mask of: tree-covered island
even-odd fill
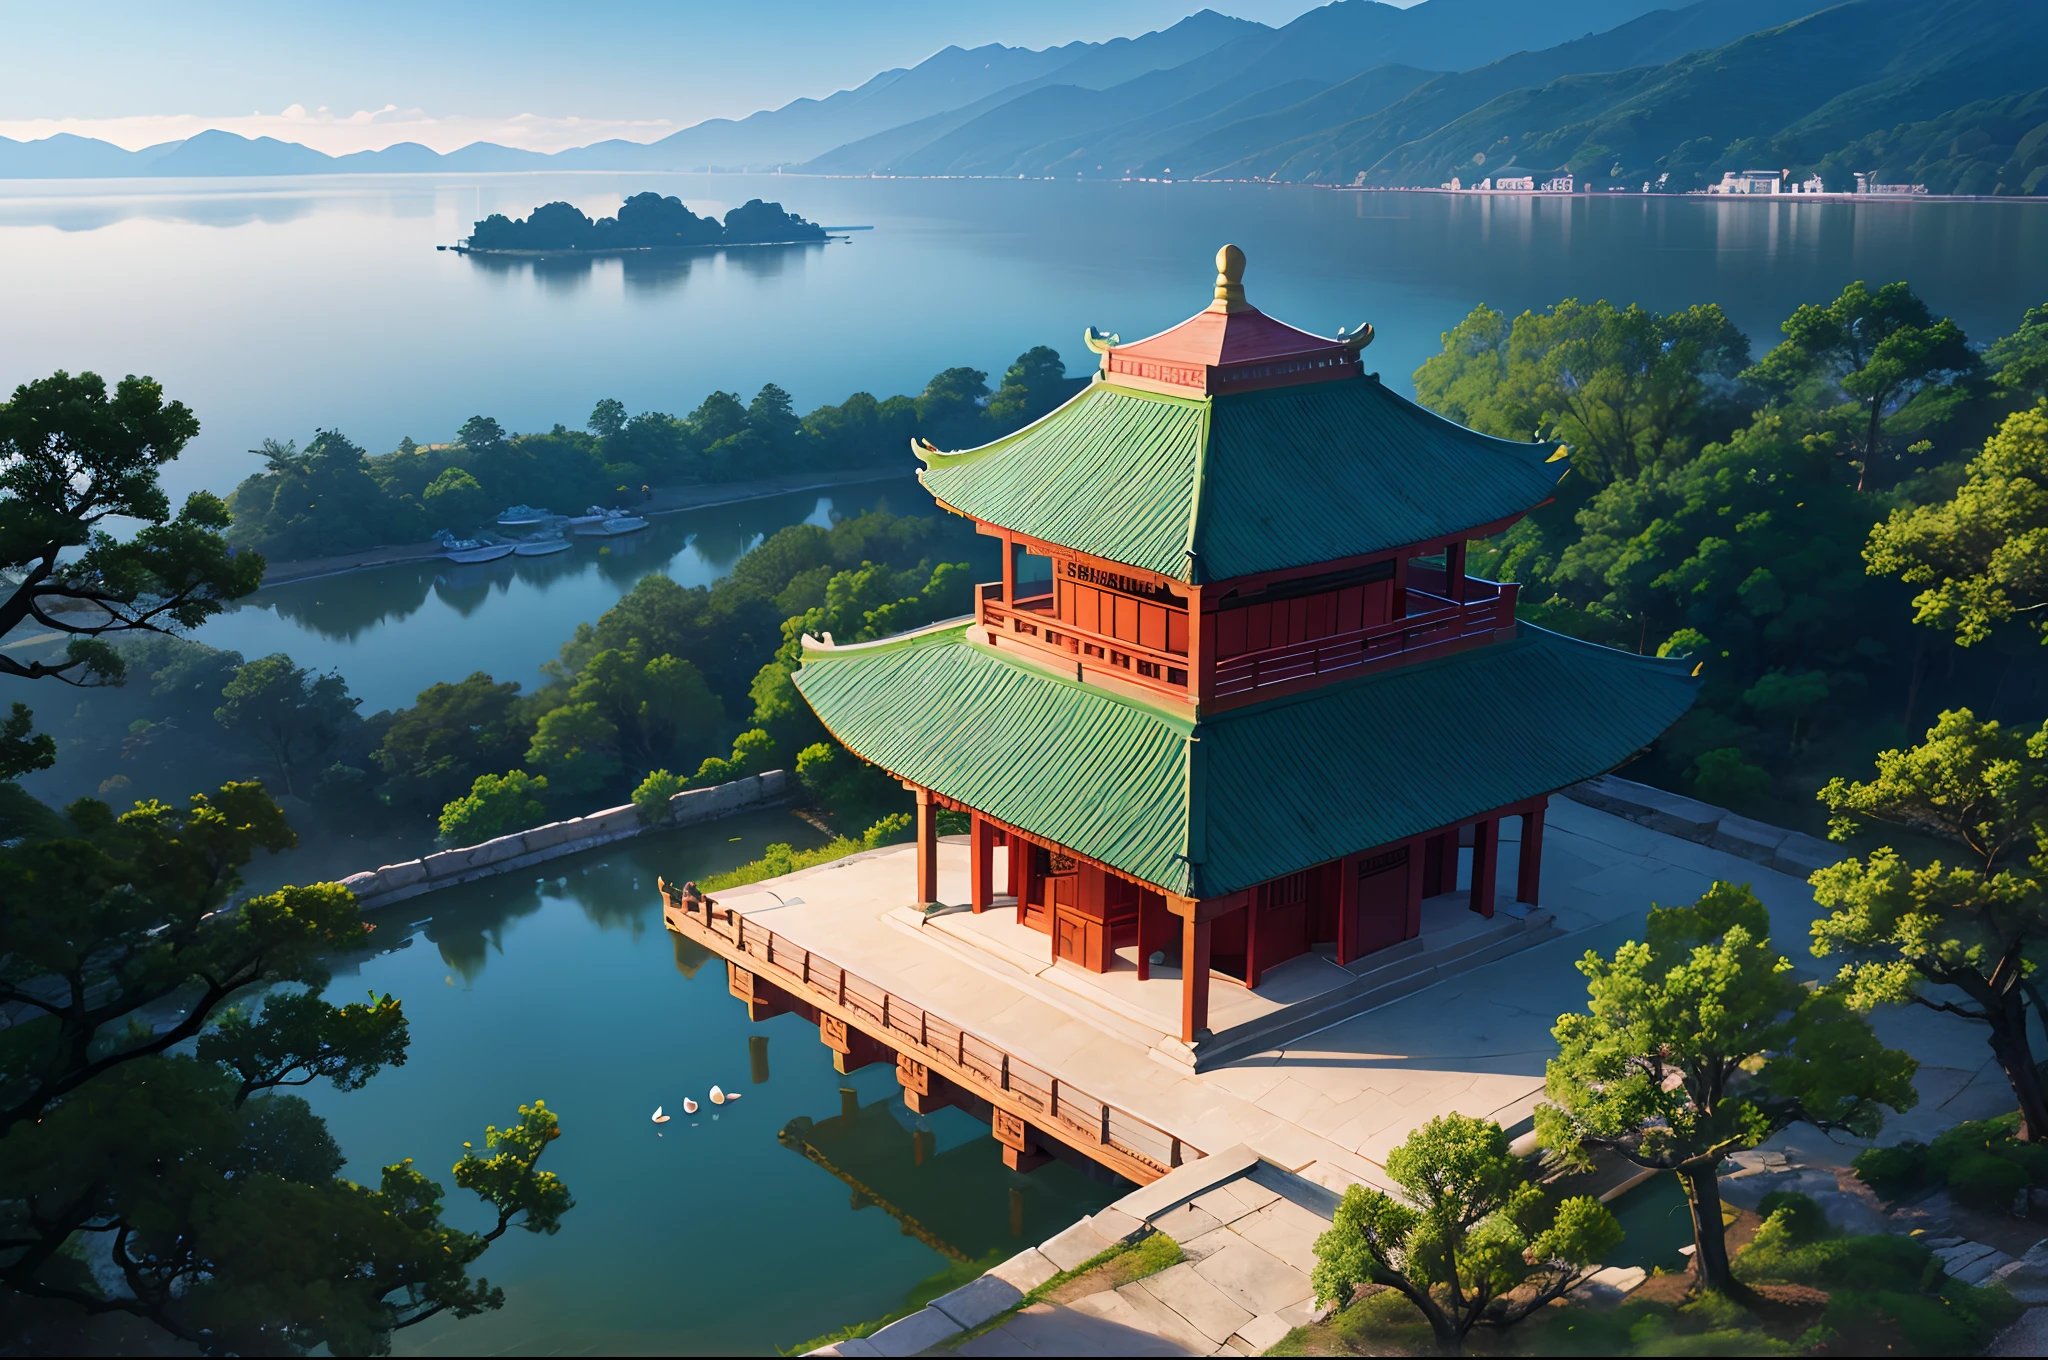
[[[558,201],[536,207],[528,218],[514,220],[497,213],[475,222],[466,247],[475,252],[524,252],[683,249],[824,242],[828,238],[823,228],[775,204],[753,199],[727,212],[722,223],[714,216],[699,216],[675,197],[645,192],[628,197],[615,216],[592,219],[570,203]]]

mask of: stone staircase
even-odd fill
[[[1202,1041],[1193,1052],[1193,1070],[1204,1071],[1263,1052],[1389,1003],[1437,983],[1560,936],[1551,913],[1538,908],[1503,904],[1491,920],[1474,916],[1477,928],[1429,931],[1349,965],[1356,979],[1256,1019],[1223,1030]],[[1176,1042],[1160,1046],[1161,1055],[1186,1063],[1186,1048]]]

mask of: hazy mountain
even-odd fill
[[[1052,81],[1092,89],[1118,84],[1151,70],[1177,66],[1245,35],[1271,32],[1265,26],[1205,9],[1164,30],[1102,43],[1077,43],[1036,51],[992,45],[969,50],[950,46],[913,68],[888,71],[855,88],[818,100],[804,99],[739,120],[709,120],[647,145],[614,141],[560,153],[555,162],[566,168],[763,168],[806,161],[842,143],[970,104],[999,91],[1018,93]]]
[[[1054,78],[987,97],[971,108],[953,110],[837,148],[802,167],[814,173],[1095,175],[1121,175],[1146,158],[1186,144],[1209,130],[1209,115],[1251,99],[1246,116],[1300,101],[1319,88],[1381,70],[1390,72],[1355,89],[1337,117],[1353,118],[1364,110],[1355,101],[1371,90],[1384,89],[1387,103],[1413,88],[1393,71],[1464,69],[1532,45],[1546,47],[1593,29],[1604,29],[1655,8],[1662,0],[1570,0],[1533,6],[1524,0],[1428,0],[1405,10],[1368,0],[1341,0],[1300,16],[1282,28],[1250,31],[1180,65],[1156,69],[1090,97],[1056,88],[1077,83]],[[1191,121],[1203,124],[1178,138],[1160,134]],[[1259,98],[1285,85],[1292,99]]]
[[[1976,101],[1928,120],[1897,125],[1855,140],[1822,160],[1823,169],[1844,176],[1857,170],[1874,173],[1885,183],[1925,183],[1931,192],[1987,195],[2048,193],[2048,87],[1995,99]]]
[[[1522,51],[1476,68],[1438,76],[1396,100],[1368,109],[1341,84],[1320,97],[1241,126],[1231,126],[1151,160],[1141,172],[1155,175],[1162,166],[1173,166],[1178,174],[1349,181],[1361,168],[1369,173],[1396,148],[1430,134],[1503,94],[1577,74],[1608,72],[1668,63],[1693,51],[1718,47],[1746,34],[1790,22],[1824,7],[1822,0],[1706,0],[1681,9],[1653,11],[1613,29],[1538,51]]]
[[[1658,66],[1566,78],[1509,92],[1368,163],[1335,147],[1277,157],[1283,177],[1348,182],[1362,173],[1366,183],[1431,183],[1488,173],[1511,160],[1534,172],[1564,168],[1625,184],[1669,174],[1671,188],[1697,187],[1746,162],[1805,169],[1871,130],[1928,118],[1975,100],[2037,89],[2048,57],[2048,8],[1984,0],[1855,0],[1811,16]]]

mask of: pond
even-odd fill
[[[987,1127],[952,1109],[920,1118],[903,1106],[890,1064],[839,1075],[813,1027],[790,1015],[753,1026],[729,992],[723,963],[663,929],[655,877],[699,877],[757,857],[770,840],[815,845],[822,836],[789,814],[769,811],[629,842],[419,898],[376,913],[378,952],[338,962],[328,996],[339,1003],[369,989],[402,997],[414,1034],[408,1061],[352,1093],[306,1088],[351,1162],[343,1174],[373,1182],[381,1165],[409,1155],[442,1180],[466,1141],[538,1097],[559,1113],[564,1134],[546,1156],[578,1201],[554,1238],[510,1232],[476,1268],[508,1293],[504,1310],[461,1322],[437,1320],[398,1335],[399,1354],[766,1353],[896,1309],[919,1282],[953,1266],[1000,1260],[1055,1233],[1129,1189],[1056,1162],[1026,1176],[1007,1171]],[[450,1188],[453,1221],[478,1227],[473,1198]],[[706,1101],[713,1083],[743,1097],[720,1108]],[[657,1105],[676,1116],[665,1126],[650,1122]],[[698,1116],[682,1114],[686,1094],[702,1103]]]

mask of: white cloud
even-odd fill
[[[418,108],[402,109],[395,105],[343,114],[295,103],[274,114],[254,111],[245,116],[219,117],[180,114],[94,119],[0,119],[0,135],[20,141],[39,140],[60,133],[95,138],[132,150],[217,129],[252,138],[265,136],[303,144],[333,155],[384,148],[399,142],[418,142],[443,153],[479,140],[546,153],[614,138],[650,143],[677,130],[679,125],[668,119],[627,120],[550,117],[524,113],[502,119],[465,115],[433,116]]]

